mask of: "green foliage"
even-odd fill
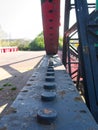
[[[20,49],[18,50],[24,50],[22,51],[27,50],[32,50],[30,51],[35,50],[33,51],[40,50],[45,50],[44,38],[43,33],[42,31],[33,41],[21,39],[7,40],[1,40],[0,43],[0,47],[5,47],[6,46],[7,47],[12,46],[16,46]],[[62,49],[63,43],[63,39],[61,36],[59,39],[59,49]]]
[[[59,49],[62,50],[63,44],[63,38],[61,37],[59,37]]]
[[[4,40],[1,40],[0,43],[0,47],[2,47],[9,46],[9,42]]]
[[[30,50],[44,50],[45,46],[44,45],[44,40],[43,33],[40,33],[30,44],[29,46]]]
[[[16,90],[17,88],[16,87],[12,87],[11,90]]]
[[[29,45],[29,43],[21,44],[21,42],[18,46],[19,50],[25,50],[23,51],[27,50],[30,50]]]
[[[16,40],[18,39],[12,40],[1,40],[0,42],[0,46],[3,47],[16,46],[20,49],[18,50],[44,50],[44,42],[43,33],[40,33],[32,42],[29,40],[20,39]]]
[[[12,84],[8,83],[3,84],[4,87],[8,86],[12,86]]]
[[[29,45],[31,41],[30,40],[18,39],[19,40],[15,39],[17,40],[1,40],[0,43],[0,47],[9,47],[16,46],[20,49],[18,50],[29,50]]]
[[[4,90],[2,89],[4,88],[0,88],[0,91]]]
[[[44,50],[45,48],[44,40],[43,33],[42,31],[30,44],[30,46],[29,44],[30,48],[29,46],[30,50]],[[63,38],[61,36],[59,39],[59,49],[62,49],[63,43]]]

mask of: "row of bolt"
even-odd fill
[[[46,83],[43,85],[45,86],[43,86],[46,91],[41,94],[41,100],[44,101],[48,102],[49,101],[53,101],[56,97],[56,93],[50,90],[52,90],[56,88],[55,80],[54,65],[53,61],[54,60],[50,59],[49,60],[48,66],[45,79]],[[57,112],[53,109],[49,108],[43,108],[45,109],[40,109],[37,114],[37,121],[40,123],[44,124],[48,124],[48,125],[52,123],[56,120],[57,116]]]

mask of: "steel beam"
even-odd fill
[[[98,0],[96,0],[96,10],[98,10]]]
[[[64,23],[64,30],[63,43],[63,48],[62,61],[64,65],[65,66],[66,66],[67,56],[67,46],[68,46],[66,41],[68,41],[67,38],[66,36],[65,38],[65,33],[69,28],[69,22],[70,12],[70,8],[71,0],[65,0],[65,10]],[[65,44],[65,42],[66,42],[66,43]]]
[[[94,43],[94,39],[91,34],[90,36],[88,25],[89,21],[89,16],[87,2],[86,0],[75,0],[75,7],[77,19],[78,32],[79,36],[80,47],[80,51],[82,67],[84,83],[85,95],[87,105],[91,111],[97,122],[98,122],[98,111],[97,98],[98,94],[97,89],[97,82],[95,81],[98,81],[97,79],[98,75],[97,76],[98,72],[98,68],[97,64],[95,50],[94,45],[93,41]]]
[[[77,23],[75,23],[72,27],[65,32],[65,37],[70,35],[72,33],[77,30]]]

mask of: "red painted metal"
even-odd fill
[[[18,47],[0,47],[0,53],[13,52],[14,52],[18,51]]]
[[[59,37],[59,33],[60,17],[60,0],[41,0],[42,13],[43,27],[44,39],[46,52],[48,55],[52,55],[56,54],[58,50],[58,46],[59,42],[58,41]]]

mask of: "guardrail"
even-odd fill
[[[0,53],[13,52],[14,52],[18,51],[18,47],[0,47]]]

